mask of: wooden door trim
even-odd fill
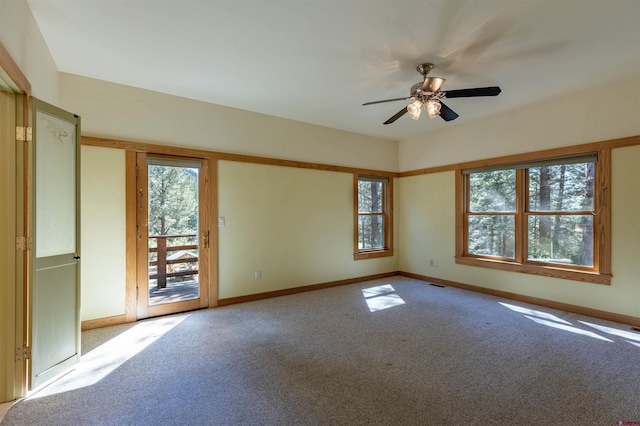
[[[125,258],[126,268],[125,275],[126,284],[125,295],[125,307],[124,322],[133,322],[137,320],[137,299],[136,295],[137,281],[137,184],[137,178],[136,174],[137,156],[135,151],[125,151],[125,206],[126,210],[125,223]]]
[[[13,82],[20,91],[22,93],[28,96],[31,96],[31,84],[2,43],[0,43],[0,67]]]
[[[218,228],[217,219],[218,215],[217,204],[217,160],[213,159],[208,159],[208,173],[207,180],[208,186],[207,190],[208,196],[205,201],[207,214],[207,227],[209,234],[208,265],[209,268],[208,273],[209,297],[208,307],[218,307]]]
[[[137,153],[135,170],[136,174],[135,199],[135,213],[136,223],[135,232],[136,236],[135,240],[136,248],[136,290],[135,294],[136,300],[136,319],[147,318],[147,300],[148,296],[140,295],[141,291],[148,291],[148,261],[144,260],[148,258],[148,227],[147,218],[148,214],[147,209],[148,201],[146,188],[148,187],[148,179],[146,159],[146,153]]]
[[[8,324],[15,328],[15,346],[17,350],[24,348],[27,342],[28,316],[29,315],[26,295],[28,287],[29,267],[27,250],[21,254],[16,253],[15,276],[15,318]],[[15,126],[29,126],[29,98],[32,92],[31,84],[27,78],[6,48],[0,42],[0,68],[14,84],[15,102]],[[16,234],[23,236],[29,236],[28,231],[29,216],[28,206],[30,195],[29,191],[28,168],[30,159],[28,143],[26,141],[16,145]],[[22,361],[14,363],[15,370],[6,372],[9,382],[7,387],[8,397],[17,398],[26,394],[27,388],[27,373],[26,360],[23,356]]]

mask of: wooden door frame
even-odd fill
[[[27,296],[29,273],[29,250],[16,251],[14,270],[8,271],[9,275],[15,277],[15,309],[13,313],[8,313],[1,318],[8,321],[7,328],[14,331],[13,342],[6,343],[10,346],[14,346],[14,350],[6,356],[15,356],[13,368],[9,365],[1,365],[0,368],[7,369],[6,374],[7,382],[5,390],[5,399],[10,400],[19,398],[27,394],[27,361],[24,355],[26,351],[28,322],[29,314],[27,302]],[[31,238],[29,224],[29,214],[30,184],[28,177],[29,171],[29,141],[16,141],[15,207],[15,215],[16,219],[15,232],[16,236],[24,236],[27,241]],[[31,84],[5,47],[0,42],[0,70],[3,74],[4,79],[8,80],[15,95],[15,125],[25,127],[30,126],[29,105],[29,98],[32,93]]]
[[[21,308],[15,305],[18,283],[16,267],[19,261],[20,252],[16,251],[16,238],[18,234],[18,225],[21,210],[16,203],[10,202],[0,208],[0,255],[2,256],[0,270],[0,352],[0,403],[15,399],[17,393],[15,384],[22,381],[15,375],[19,367],[15,361],[15,349],[21,346],[22,335],[16,329]],[[19,96],[15,92],[1,90],[0,95],[0,120],[1,124],[0,129],[0,192],[4,200],[15,200],[18,196],[19,185],[16,178],[19,167],[17,152],[18,144],[15,140],[16,114],[16,100]]]
[[[133,279],[135,283],[135,299],[131,304],[131,308],[135,310],[135,318],[140,319],[214,306],[217,304],[217,293],[214,289],[212,275],[215,270],[211,267],[216,249],[211,234],[213,219],[212,189],[215,175],[215,161],[208,158],[167,154],[151,152],[138,152],[127,155],[128,165],[135,157],[135,192],[131,194],[131,185],[127,189],[127,225],[135,220],[135,250],[128,250],[127,255],[128,282]],[[177,302],[149,307],[147,303],[148,275],[148,226],[146,222],[148,205],[147,191],[148,185],[147,157],[163,158],[179,160],[198,161],[201,165],[198,182],[199,186],[199,231],[199,275],[200,297],[189,301]],[[130,262],[135,260],[133,271],[129,270]],[[127,288],[127,300],[131,299],[129,293],[130,287],[128,283]],[[207,247],[203,243],[205,232],[208,242]]]

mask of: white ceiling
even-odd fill
[[[579,91],[592,90],[595,100],[607,100],[598,87],[640,75],[640,0],[195,0],[27,0],[60,71],[343,130],[395,140],[400,140],[459,125]],[[499,85],[503,92],[497,97],[446,100],[447,105],[461,115],[456,121],[430,120],[424,115],[418,122],[404,116],[391,126],[381,124],[407,104],[403,101],[362,107],[362,102],[408,96],[410,87],[422,78],[414,69],[421,62],[432,62],[436,66],[429,76],[447,78],[442,90]]]

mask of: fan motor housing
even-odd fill
[[[412,86],[410,92],[411,96],[417,96],[421,92],[428,92],[432,94],[438,91],[446,79],[435,77],[425,77],[424,81],[416,84]]]

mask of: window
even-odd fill
[[[355,246],[354,259],[363,259],[393,255],[392,244],[392,183],[388,177],[359,175],[355,174],[354,178],[355,220]]]
[[[609,210],[607,200],[609,151],[597,152],[521,163],[462,170],[458,174],[458,228],[456,262],[460,263],[605,284],[610,283],[609,258],[610,237]]]

